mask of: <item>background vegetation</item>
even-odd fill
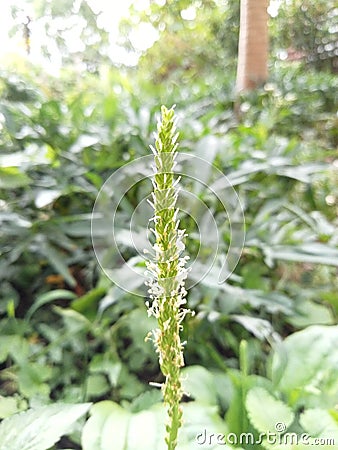
[[[93,252],[90,233],[91,211],[100,187],[112,172],[137,157],[148,154],[160,104],[175,105],[180,117],[181,149],[207,159],[225,173],[240,196],[246,219],[246,242],[240,262],[230,280],[219,286],[213,272],[188,294],[188,304],[197,314],[185,320],[186,399],[180,449],[217,448],[217,440],[203,446],[196,443],[198,433],[260,433],[275,430],[275,424],[282,421],[291,431],[321,438],[334,437],[338,446],[338,353],[337,214],[338,210],[337,157],[337,65],[336,10],[332,1],[284,1],[277,17],[270,19],[270,78],[264,86],[241,97],[239,118],[233,111],[239,16],[238,2],[198,1],[153,2],[144,12],[132,7],[130,18],[120,24],[120,41],[129,52],[133,50],[130,33],[142,23],[152,24],[160,37],[149,50],[141,53],[138,66],[128,67],[110,62],[107,33],[98,26],[98,17],[86,2],[33,2],[36,20],[45,18],[46,33],[53,31],[64,65],[57,77],[32,64],[29,58],[11,61],[0,73],[0,142],[0,280],[0,418],[0,449],[149,449],[162,449],[163,423],[160,392],[148,382],[161,381],[156,354],[144,338],[153,324],[140,297],[125,293],[111,283],[100,270]],[[73,15],[86,23],[81,36],[85,45],[81,51],[71,52],[59,23]],[[226,245],[229,231],[217,203],[204,192],[199,195],[214,212]],[[279,446],[267,442],[243,445],[245,449],[267,448],[304,449],[302,445]],[[187,220],[187,252],[194,256],[198,244]],[[29,26],[18,22],[19,30],[23,31],[29,51]],[[126,213],[134,208],[135,198],[131,194],[124,206]],[[30,433],[38,437],[34,447],[26,447]],[[17,442],[10,433],[19,426],[22,432]],[[12,415],[30,407],[36,409],[24,416]],[[78,419],[86,414],[91,402],[90,419]],[[126,254],[134,256],[126,243]],[[19,7],[12,13],[19,18]]]

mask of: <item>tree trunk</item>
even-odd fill
[[[255,89],[259,85],[265,82],[268,76],[267,60],[268,58],[268,14],[267,10],[268,4],[268,0],[241,0],[240,25],[238,57],[236,91],[238,94],[242,91]]]

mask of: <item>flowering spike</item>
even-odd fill
[[[156,241],[153,247],[155,254],[154,261],[147,261],[147,269],[152,278],[148,284],[151,303],[147,302],[148,314],[155,316],[158,322],[158,328],[151,333],[151,338],[159,355],[160,367],[165,379],[162,389],[165,404],[168,408],[169,421],[166,427],[167,432],[166,441],[168,450],[175,450],[177,443],[178,431],[182,423],[182,409],[180,404],[183,394],[180,375],[180,369],[184,365],[183,352],[183,344],[180,339],[180,332],[182,328],[182,322],[189,311],[182,306],[186,304],[186,291],[184,287],[188,271],[184,266],[188,258],[180,256],[185,248],[183,239],[186,235],[184,230],[180,230],[176,204],[178,192],[177,186],[179,179],[175,181],[173,172],[178,142],[178,134],[176,130],[176,121],[173,107],[169,109],[162,105],[161,110],[161,118],[157,125],[157,135],[155,135],[155,147],[151,146],[155,161],[152,198],[149,202],[154,210],[154,233]]]

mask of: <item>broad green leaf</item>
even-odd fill
[[[2,419],[10,416],[17,412],[18,412],[17,405],[17,399],[13,397],[0,397],[0,418]]]
[[[326,305],[322,305],[311,301],[305,301],[296,306],[296,314],[287,319],[289,322],[296,327],[301,328],[311,325],[333,325],[335,322],[334,318],[330,310]]]
[[[153,389],[143,392],[135,398],[132,402],[130,407],[133,413],[136,413],[144,410],[149,409],[154,405],[160,403],[162,400],[162,393],[160,389]]]
[[[27,408],[27,402],[19,397],[18,396],[10,397],[4,397],[0,396],[0,419],[3,419],[21,411]]]
[[[91,373],[103,373],[107,375],[110,382],[112,386],[116,386],[121,373],[122,363],[111,358],[107,354],[101,355],[103,354],[95,354],[91,362],[89,367]]]
[[[220,418],[217,406],[212,406],[201,404],[198,402],[189,402],[182,405],[183,407],[183,426],[179,433],[179,441],[183,448],[185,444],[189,443],[191,450],[201,448],[220,448],[216,444],[215,439],[212,439],[212,446],[208,446],[204,447],[197,444],[197,436],[205,431],[209,436],[213,434],[216,436],[220,434],[226,435],[229,430],[225,422]],[[164,421],[163,417],[159,427],[161,428]],[[177,450],[181,449],[180,444]]]
[[[166,412],[163,404],[157,404],[148,409],[133,414],[112,401],[103,401],[93,406],[91,410],[91,416],[84,427],[81,439],[83,450],[153,450],[166,450],[165,435]],[[183,405],[183,426],[179,432],[179,443],[177,450],[200,448],[196,439],[199,434],[208,433],[211,437],[222,432],[225,436],[227,429],[223,420],[219,417],[216,406],[207,406],[193,401]],[[207,448],[218,448],[214,445]]]
[[[153,355],[153,349],[148,344],[150,343],[145,343],[145,337],[148,333],[150,329],[156,328],[156,320],[152,317],[148,317],[144,314],[144,310],[141,308],[137,308],[132,311],[126,317],[129,330],[135,349],[135,358],[140,357],[140,352],[144,353],[150,357]],[[134,362],[137,364],[137,361]]]
[[[182,383],[184,391],[193,399],[202,404],[211,405],[217,405],[217,392],[214,377],[212,373],[205,368],[201,366],[196,365],[194,366],[190,366],[182,370]]]
[[[0,450],[47,450],[55,444],[63,435],[71,432],[73,428],[74,423],[89,410],[90,404],[85,402],[84,404],[57,404],[45,406],[16,414],[4,420],[0,425]]]
[[[338,367],[338,326],[311,326],[303,330],[295,333],[286,338],[276,349],[273,355],[271,370],[272,380],[276,388],[285,394],[291,403],[301,402],[302,405],[306,404],[309,406],[335,406],[338,395],[338,381],[337,377]]]
[[[137,376],[130,372],[128,365],[123,365],[121,369],[121,373],[119,376],[119,380],[120,390],[119,390],[121,397],[125,398],[131,401],[139,395],[144,392],[144,384],[139,380]]]
[[[309,409],[302,413],[300,417],[300,423],[303,428],[311,437],[316,438],[327,438],[334,439],[334,441],[338,443],[338,422],[332,417],[328,411],[321,409],[318,408],[314,409]]]
[[[53,306],[53,310],[62,317],[64,322],[65,326],[69,332],[74,333],[84,330],[88,329],[90,327],[90,323],[86,317],[79,313],[71,309],[66,309],[55,306]]]
[[[112,448],[115,450],[126,450],[127,432],[131,414],[114,402],[108,401],[104,401],[96,404],[91,408],[90,414],[91,416],[86,423],[83,429],[81,441],[83,450],[111,450]]]
[[[229,374],[221,370],[216,370],[218,371],[213,372],[219,404],[224,411],[228,410],[231,400],[234,394],[234,388],[230,378]]]
[[[101,397],[109,391],[109,386],[108,382],[106,378],[103,374],[95,373],[97,374],[90,374],[87,379],[86,388],[86,392],[88,396],[88,398],[97,397]]]
[[[25,174],[21,172],[18,168],[14,167],[8,167],[4,168],[0,168],[0,189],[9,189],[9,190],[27,186],[31,181],[29,177]]]
[[[1,335],[0,356],[0,362],[4,362],[10,354],[16,362],[20,364],[25,363],[30,351],[29,346],[27,340],[16,334],[11,335]]]
[[[257,430],[261,433],[274,432],[279,431],[278,426],[283,423],[283,432],[290,426],[294,419],[294,415],[290,407],[281,401],[274,398],[266,389],[259,387],[250,388],[246,398],[246,407],[250,421]]]
[[[230,400],[230,405],[226,414],[226,422],[232,432],[239,436],[242,432],[247,432],[250,426],[247,414],[245,403],[247,392],[254,387],[260,386],[268,388],[271,384],[268,379],[254,375],[246,376],[242,373],[232,369],[229,374],[233,384],[233,394]]]
[[[162,441],[164,441],[163,436],[159,435],[158,431],[160,426],[160,422],[158,419],[158,415],[155,411],[147,410],[134,414],[130,418],[129,427],[127,435],[127,443],[126,448],[129,450],[135,449],[142,450],[157,449],[163,447]]]
[[[31,362],[26,365],[20,366],[17,374],[20,393],[26,398],[30,398],[36,395],[39,395],[45,397],[49,395],[51,389],[47,382],[50,380],[53,374],[53,370],[52,367],[45,366],[41,364]]]

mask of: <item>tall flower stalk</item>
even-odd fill
[[[180,180],[174,177],[175,158],[178,145],[178,134],[176,130],[176,121],[173,108],[168,109],[162,105],[161,112],[161,118],[158,123],[155,147],[151,146],[154,156],[155,164],[154,168],[152,201],[150,202],[154,210],[154,215],[152,219],[154,226],[152,230],[155,238],[153,259],[147,262],[147,266],[151,279],[148,283],[149,289],[150,302],[147,302],[148,314],[156,317],[158,324],[158,328],[149,334],[148,338],[152,339],[159,357],[160,368],[165,378],[164,382],[161,386],[165,405],[167,406],[169,419],[166,428],[166,441],[168,450],[173,450],[177,447],[178,431],[182,423],[182,410],[180,403],[183,393],[180,375],[181,368],[184,364],[183,351],[184,343],[181,342],[180,335],[182,328],[182,321],[189,310],[184,307],[186,300],[185,280],[188,272],[185,266],[188,256],[180,257],[184,249],[185,230],[179,230],[178,210],[176,206],[178,191],[177,185]]]

